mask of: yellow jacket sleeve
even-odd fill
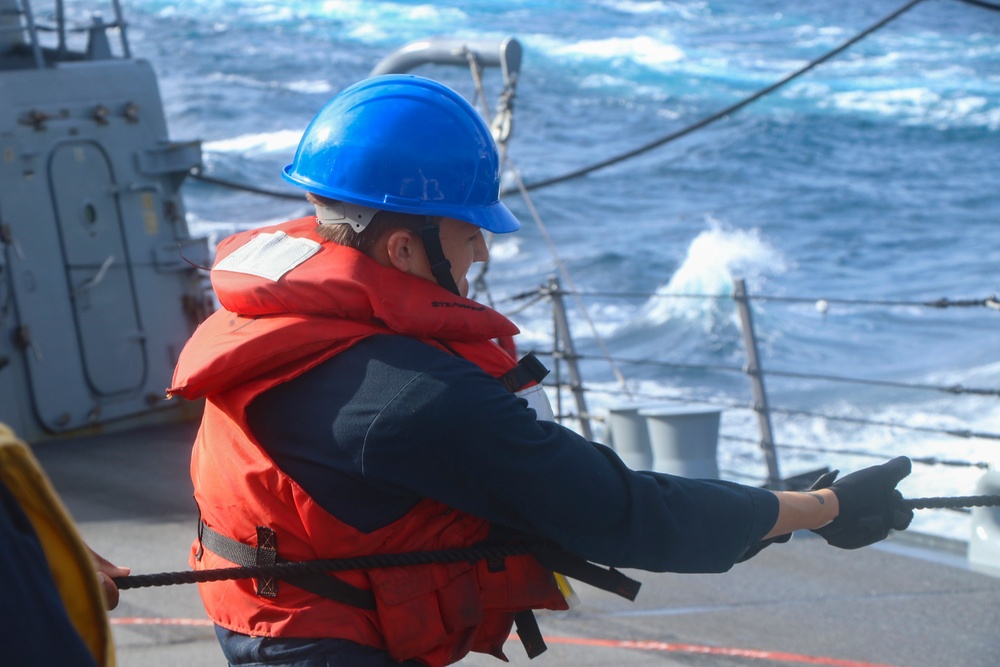
[[[113,642],[103,596],[94,563],[68,512],[60,500],[44,472],[26,444],[17,438],[7,425],[0,423],[0,481],[8,488],[30,521],[45,553],[51,573],[71,621],[100,667],[114,667],[115,661]]]

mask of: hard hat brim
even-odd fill
[[[482,210],[482,213],[474,216],[464,215],[448,216],[457,218],[478,226],[493,233],[508,233],[516,231],[520,228],[520,222],[513,214],[500,200]],[[473,216],[477,219],[469,219]]]
[[[436,203],[432,201],[406,200],[402,198],[388,197],[383,201],[361,198],[354,193],[341,191],[305,177],[296,171],[294,163],[284,166],[282,174],[284,180],[311,193],[337,201],[341,201],[377,209],[417,215],[446,217],[461,220],[496,234],[515,232],[520,228],[520,222],[508,208],[499,200],[485,206],[459,206]]]

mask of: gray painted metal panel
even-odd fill
[[[88,141],[61,143],[53,152],[49,162],[49,178],[62,244],[62,250],[74,308],[76,336],[89,387],[95,394],[110,395],[136,392],[141,388],[146,372],[144,338],[136,307],[136,295],[128,269],[131,263],[122,238],[122,221],[115,202],[115,185],[108,160],[98,145]],[[43,384],[42,378],[35,378],[35,385]]]
[[[53,224],[54,214],[45,179],[38,177],[33,166],[19,162],[0,164],[0,211],[9,240],[6,251],[10,271],[8,276],[14,299],[14,318],[8,318],[7,323],[25,366],[23,400],[30,399],[39,422],[45,429],[57,431],[70,426],[76,421],[83,423],[87,409],[78,410],[76,406],[91,404],[85,381],[82,360],[75,352],[74,319],[57,230]],[[36,381],[41,378],[57,378],[55,389],[45,383],[40,387]],[[75,412],[83,412],[77,420],[72,417]]]
[[[163,420],[169,414],[191,415],[178,403],[164,400],[181,347],[212,306],[205,278],[193,265],[207,266],[211,254],[206,239],[190,237],[179,188],[188,171],[201,163],[200,142],[170,142],[155,74],[147,62],[124,57],[89,59],[88,51],[63,51],[42,45],[43,67],[23,53],[0,52],[0,389],[0,418],[30,442],[58,434]],[[104,28],[91,26],[91,43]],[[30,39],[46,35],[25,32]]]

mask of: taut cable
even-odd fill
[[[976,496],[946,497],[933,497],[909,499],[903,501],[912,509],[951,509],[973,507],[990,507],[1000,505],[1000,495],[980,495]]]
[[[286,562],[250,567],[219,568],[206,570],[169,572],[119,577],[113,579],[119,590],[262,577],[316,573],[453,562],[473,562],[483,559],[527,554],[532,552],[532,544],[516,544],[500,546],[480,546],[457,549],[373,555],[353,558],[325,559],[295,562]],[[950,509],[966,507],[987,507],[1000,506],[1000,495],[981,495],[975,496],[914,498],[905,500],[906,505],[912,509]]]

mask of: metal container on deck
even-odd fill
[[[610,444],[622,460],[633,470],[652,470],[653,458],[646,420],[639,413],[645,406],[629,405],[609,409],[608,428]]]
[[[689,405],[652,408],[638,411],[645,420],[653,459],[652,470],[692,478],[719,479],[719,472],[716,455],[721,409],[704,405]]]
[[[970,524],[971,530],[968,549],[968,561],[972,569],[993,576],[1000,576],[1000,507],[973,507]],[[977,483],[976,495],[1000,495],[1000,471],[991,468]]]
[[[650,470],[694,478],[718,479],[719,475],[716,453],[721,410],[707,405],[647,405],[616,406],[609,410],[608,429],[610,444],[626,464],[634,470]]]

